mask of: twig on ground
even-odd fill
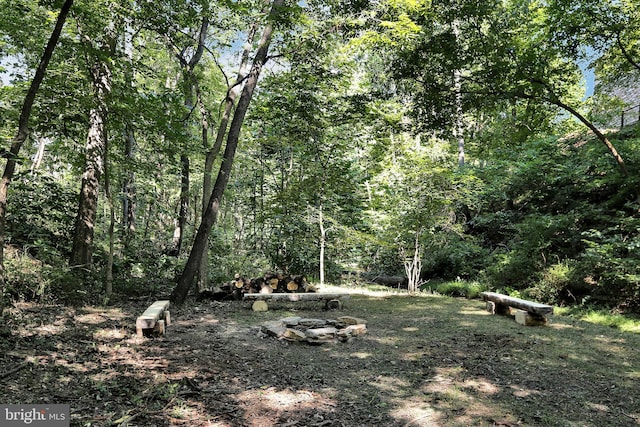
[[[5,373],[0,375],[0,381],[1,381],[14,374],[25,368],[29,363],[30,362],[24,362],[15,368]]]

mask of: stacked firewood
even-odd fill
[[[316,288],[311,284],[307,282],[306,278],[302,275],[288,275],[281,273],[266,272],[263,276],[249,279],[237,274],[232,281],[226,282],[221,285],[218,292],[204,291],[198,297],[198,299],[233,300],[241,300],[244,293],[292,293],[315,292]]]

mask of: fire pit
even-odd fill
[[[359,335],[364,335],[367,331],[367,320],[349,316],[343,316],[336,319],[321,319],[294,317],[289,317],[274,321],[270,321],[263,323],[260,329],[260,333],[266,337],[268,336],[283,340],[295,342],[304,342],[312,344],[317,344],[341,342],[347,342]]]

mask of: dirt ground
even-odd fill
[[[45,306],[20,302],[10,309],[0,328],[0,403],[69,403],[72,414],[71,426],[574,426],[640,426],[640,335],[555,316],[547,327],[523,327],[507,317],[488,315],[482,301],[431,296],[383,295],[354,295],[340,311],[325,311],[321,302],[273,303],[268,312],[254,313],[247,302],[201,302],[170,309],[173,322],[165,336],[136,338],[135,319],[152,301],[129,301],[120,308]],[[368,333],[349,342],[315,345],[285,342],[258,334],[261,323],[289,316],[329,319],[344,315],[367,319]]]

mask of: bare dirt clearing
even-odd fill
[[[90,307],[78,308],[17,304],[0,329],[0,403],[66,403],[71,405],[73,426],[378,426],[516,426],[640,426],[640,353],[640,335],[555,316],[548,327],[523,327],[506,317],[489,316],[482,301],[429,296],[386,295],[382,296],[353,296],[340,311],[324,311],[319,303],[273,303],[269,312],[253,313],[247,303],[203,302],[170,311],[173,321],[166,336],[140,339],[135,338],[135,319],[151,301],[130,304],[124,309]],[[344,315],[368,319],[368,333],[345,343],[315,345],[290,343],[258,335],[261,323],[289,316],[332,318]]]

